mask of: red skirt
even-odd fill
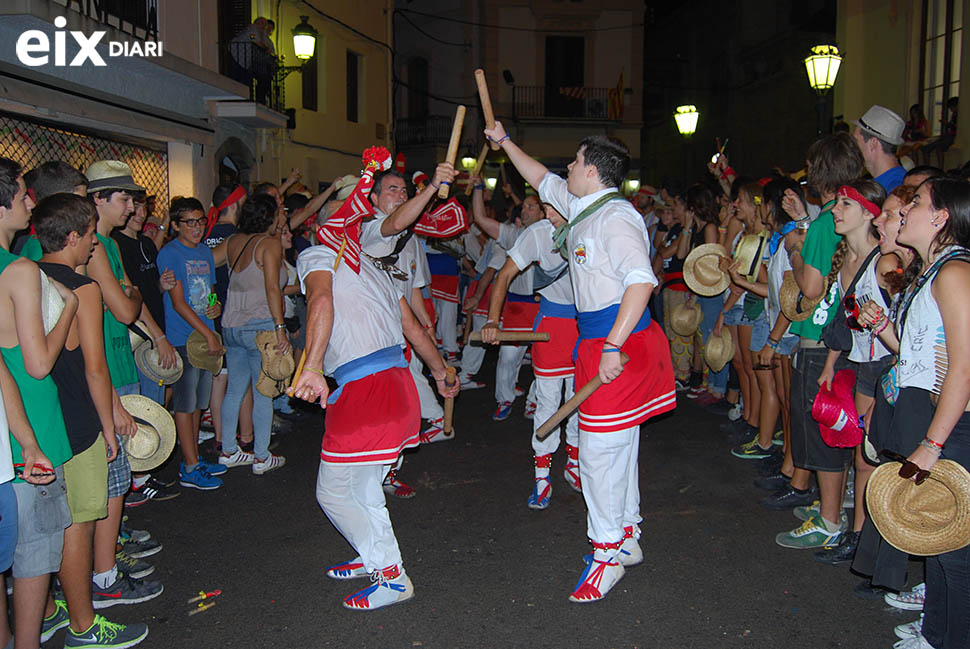
[[[438,299],[458,304],[459,300],[459,279],[458,275],[431,275],[431,293],[432,297]]]
[[[436,312],[434,307],[433,298],[423,298],[425,307],[428,314],[433,324],[436,323]]]
[[[578,332],[575,318],[564,318],[545,316],[541,316],[534,331],[550,333],[550,338],[549,342],[537,342],[532,345],[532,361],[534,374],[538,378],[559,378],[572,377],[574,372],[574,363],[572,357],[572,353],[578,337]]]
[[[321,456],[322,461],[341,464],[393,464],[404,448],[413,447],[419,445],[420,405],[414,381],[407,368],[391,368],[345,384],[337,402],[327,406]]]
[[[490,297],[493,285],[490,283],[473,312],[474,315],[478,315],[486,317],[488,316]],[[472,280],[468,288],[468,291],[466,295],[473,295],[477,289],[478,283],[479,280]]]
[[[524,302],[522,301],[512,301],[507,299],[503,308],[501,315],[501,327],[503,331],[518,331],[529,332],[533,331],[534,322],[539,311],[539,303],[535,301]]]
[[[676,406],[676,396],[671,358],[668,340],[656,322],[652,322],[646,329],[629,337],[621,349],[630,359],[619,377],[610,383],[602,386],[579,406],[579,429],[587,433],[612,432],[634,427],[657,415],[673,410]],[[575,385],[577,391],[597,374],[605,338],[585,339],[579,344],[575,375]]]

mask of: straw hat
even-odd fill
[[[818,423],[822,439],[828,446],[846,448],[856,447],[862,440],[863,431],[858,425],[859,415],[854,402],[854,389],[857,377],[853,370],[844,369],[835,373],[830,391],[822,385],[816,396],[812,408],[812,416]]]
[[[692,250],[685,259],[683,269],[684,281],[693,292],[699,295],[708,297],[718,295],[728,288],[730,284],[730,279],[727,273],[722,271],[718,265],[721,257],[726,258],[730,257],[725,248],[719,244],[712,243],[700,245]]]
[[[277,337],[274,331],[260,331],[256,336],[256,345],[262,357],[262,364],[261,369],[270,379],[288,382],[295,370],[295,363],[291,347],[286,354],[280,354],[275,348]]]
[[[902,465],[897,462],[888,462],[877,467],[870,477],[866,489],[866,502],[870,516],[882,537],[894,547],[906,553],[922,556],[936,555],[960,549],[970,544],[970,473],[959,464],[951,460],[941,459],[935,463],[928,478],[919,486],[913,480],[899,477],[898,472]]]
[[[260,370],[256,385],[256,390],[261,394],[272,399],[281,395],[289,385],[291,379],[280,380],[274,379],[268,376],[264,371]]]
[[[817,305],[822,301],[822,296],[811,299],[805,298],[802,294],[793,276],[789,276],[785,278],[779,292],[780,309],[786,318],[793,322],[799,322],[807,319],[812,315]]]
[[[88,180],[87,193],[89,194],[106,189],[116,189],[129,191],[144,192],[145,188],[133,182],[132,169],[124,162],[113,160],[102,160],[93,163],[87,168],[84,174]]]
[[[763,232],[759,234],[744,235],[739,241],[734,256],[734,261],[741,261],[738,272],[750,282],[756,282],[763,260],[768,240],[767,233]]]
[[[706,362],[713,371],[717,372],[724,368],[726,364],[732,360],[736,350],[732,336],[728,327],[722,327],[720,337],[712,333],[707,342],[704,349],[704,357]]]
[[[219,374],[223,366],[223,361],[224,349],[219,355],[213,355],[209,354],[208,345],[204,336],[197,331],[193,331],[189,336],[186,343],[186,351],[190,365],[199,369],[207,370],[213,374]],[[221,346],[223,340],[219,334],[215,334]]]
[[[143,375],[159,385],[172,385],[180,379],[184,369],[181,357],[176,352],[175,357],[176,364],[172,367],[167,369],[160,364],[158,352],[151,340],[141,340],[133,350],[134,362]]]
[[[693,336],[696,332],[703,318],[703,314],[699,305],[695,303],[693,304],[684,303],[676,305],[672,310],[670,316],[670,325],[672,330],[679,335],[685,337]]]
[[[334,196],[337,200],[342,201],[346,200],[349,197],[360,178],[361,177],[349,174],[343,176],[337,180],[335,184],[336,186]]]
[[[136,420],[137,430],[133,435],[127,438],[123,438],[131,469],[138,472],[147,472],[161,465],[171,454],[175,446],[176,436],[174,420],[164,407],[147,397],[140,395],[125,395],[120,398],[123,407]]]
[[[45,335],[50,333],[56,324],[65,306],[65,302],[51,282],[53,281],[41,270],[40,275],[41,299],[42,318],[45,332]]]

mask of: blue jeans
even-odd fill
[[[724,303],[723,295],[718,295],[711,297],[699,297],[698,301],[703,314],[703,319],[699,327],[703,342],[706,344],[713,330]],[[726,392],[729,372],[728,364],[718,372],[709,369],[707,381],[708,391],[722,395]]]
[[[250,321],[239,327],[223,327],[223,339],[226,349],[226,364],[228,372],[228,381],[222,409],[223,453],[232,454],[237,451],[236,433],[239,413],[248,385],[252,384],[253,398],[254,453],[257,459],[267,459],[270,454],[268,448],[270,441],[273,416],[272,400],[255,389],[262,363],[261,355],[256,345],[256,335],[261,332],[274,329],[273,319],[259,319]]]
[[[139,380],[140,394],[149,398],[159,404],[164,406],[165,390],[165,384],[159,385],[158,382],[151,379],[144,375],[140,369],[136,368]]]

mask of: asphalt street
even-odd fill
[[[245,467],[230,469],[222,489],[208,493],[182,488],[180,498],[127,510],[132,527],[149,530],[165,547],[149,560],[166,590],[151,602],[99,610],[114,622],[146,621],[151,629],[144,648],[467,648],[544,647],[597,649],[638,647],[755,648],[890,647],[896,639],[891,627],[919,616],[853,597],[853,588],[861,580],[843,567],[828,567],[812,560],[812,551],[784,549],[774,544],[774,535],[800,524],[790,513],[764,510],[757,502],[764,494],[752,486],[756,462],[735,459],[717,425],[724,421],[680,397],[676,412],[643,426],[639,457],[644,564],[631,569],[603,602],[579,605],[568,601],[587,553],[584,500],[562,481],[563,448],[554,456],[552,505],[539,513],[525,507],[532,483],[531,421],[524,418],[521,397],[506,422],[492,422],[494,351],[481,375],[490,387],[461,394],[456,404],[456,439],[408,452],[400,477],[418,491],[412,500],[388,499],[390,514],[416,594],[409,602],[369,613],[342,609],[342,598],[368,583],[328,580],[323,569],[355,555],[320,510],[313,496],[324,420],[319,410],[276,437],[287,466],[259,477]],[[213,607],[193,616],[189,597],[221,589]],[[163,478],[176,477],[177,458],[158,471]],[[922,581],[922,566],[912,563],[910,582]],[[532,368],[523,367],[519,385],[528,387]],[[62,631],[44,647],[63,647]]]

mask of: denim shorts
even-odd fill
[[[738,302],[727,311],[724,314],[724,324],[730,326],[736,326],[740,324],[744,314],[742,300],[738,300]]]
[[[768,322],[767,317],[764,312],[752,321],[749,320],[752,331],[749,349],[754,352],[760,352],[766,344],[771,331],[771,327]],[[748,320],[745,316],[744,320]]]
[[[812,417],[813,404],[819,389],[817,381],[825,366],[828,350],[822,347],[799,349],[794,359],[791,383],[790,403],[791,423],[791,446],[794,465],[799,468],[810,470],[834,472],[841,471],[850,465],[852,460],[852,449],[829,447],[822,439],[818,423]],[[835,367],[836,371],[849,367],[844,354],[837,361]]]
[[[782,338],[776,350],[777,355],[792,356],[799,344],[800,337],[792,334],[785,334]]]
[[[881,376],[892,363],[892,355],[887,355],[886,357],[872,362],[859,362],[849,361],[851,369],[855,370],[856,374],[856,383],[855,388],[856,392],[869,397],[874,397],[876,388],[880,387],[879,382]]]
[[[63,466],[55,467],[55,480],[47,485],[34,485],[23,482],[14,484],[19,518],[17,544],[14,552],[13,573],[14,578],[31,578],[57,572],[60,568],[63,549],[64,531],[72,522],[67,497]]]
[[[13,562],[18,535],[18,523],[17,500],[12,481],[0,485],[0,571],[5,572],[9,569]]]

